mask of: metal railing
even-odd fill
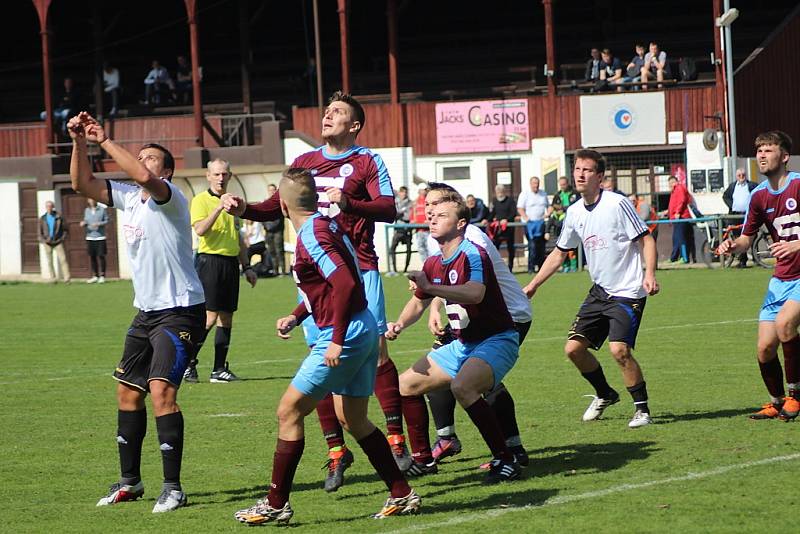
[[[257,121],[275,121],[276,117],[274,113],[255,113],[251,114],[221,115],[221,134],[226,146],[246,146],[254,143],[254,128]]]

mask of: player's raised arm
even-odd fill
[[[86,134],[82,118],[87,112],[81,112],[80,114],[70,119],[67,125],[67,129],[73,142],[72,156],[70,162],[70,175],[72,188],[88,197],[104,204],[110,204],[108,189],[106,181],[98,179],[93,175],[88,157]]]

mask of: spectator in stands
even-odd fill
[[[747,179],[745,168],[738,168],[736,171],[736,180],[729,185],[723,194],[723,200],[728,208],[730,214],[742,215],[746,213],[749,203],[750,192],[758,185],[756,183]],[[747,263],[747,252],[743,252],[739,257],[738,268],[745,268]],[[734,238],[741,234],[741,229],[734,231]]]
[[[580,199],[580,194],[574,190],[569,180],[566,176],[561,176],[558,181],[558,186],[559,190],[553,196],[552,203],[549,210],[549,214],[545,237],[546,242],[552,239],[557,240],[560,234],[567,208],[575,202]],[[575,250],[571,250],[567,252],[567,256],[562,265],[562,272],[577,272],[577,255]]]
[[[516,244],[515,243],[515,228],[508,224],[514,222],[517,216],[516,203],[512,197],[507,195],[507,191],[505,185],[499,184],[495,186],[495,196],[490,213],[491,222],[487,232],[493,243],[499,252],[502,241],[507,243],[509,269],[513,274],[513,268]]]
[[[623,73],[622,64],[619,58],[615,57],[609,47],[602,50],[601,56],[602,62],[599,77],[599,81],[596,87],[599,90],[607,89],[611,85],[615,85],[621,83],[623,79]],[[617,88],[621,91],[621,86]]]
[[[650,222],[656,220],[658,216],[655,209],[650,202],[641,196],[634,194],[632,194],[628,197],[640,218],[646,223],[651,234],[655,240],[657,240],[658,230],[658,224]]]
[[[87,198],[88,207],[84,211],[84,216],[79,225],[85,229],[85,238],[93,276],[87,280],[87,283],[104,283],[105,281],[107,246],[106,245],[106,226],[108,223],[108,217],[106,208],[98,203],[94,198]]]
[[[120,99],[120,72],[107,61],[103,63],[103,77],[104,93],[110,97],[111,107],[109,115],[113,117],[117,115]]]
[[[649,51],[644,58],[644,65],[641,70],[641,80],[643,83],[642,87],[645,91],[647,87],[646,83],[654,79],[660,82],[667,78],[671,77],[671,71],[667,59],[667,53],[659,49],[659,45],[655,42],[651,42],[649,46]],[[662,84],[658,84],[658,88],[662,88]]]
[[[63,81],[64,90],[59,99],[55,103],[55,107],[53,110],[53,116],[56,122],[55,126],[61,131],[64,136],[67,136],[66,127],[67,121],[72,117],[78,114],[82,107],[82,101],[80,91],[75,87],[74,80],[70,77],[65,77]],[[41,120],[46,120],[46,111],[42,111],[40,115]]]
[[[608,191],[619,194],[625,196],[629,196],[624,192],[617,188],[617,178],[609,174],[605,176],[601,185],[603,190]]]
[[[645,64],[645,48],[643,44],[637,43],[635,46],[635,54],[629,63],[626,68],[626,74],[622,80],[623,83],[634,82],[639,82],[641,79],[641,72]],[[638,90],[638,86],[634,86],[634,90]]]
[[[599,79],[602,66],[602,60],[599,48],[592,48],[590,53],[591,57],[586,63],[585,75],[584,76],[584,81],[589,82],[595,82]]]
[[[390,248],[391,252],[390,257],[390,271],[389,275],[396,275],[398,271],[396,261],[396,248],[401,243],[406,245],[406,257],[405,266],[403,272],[407,272],[410,263],[412,239],[412,230],[407,228],[395,228]],[[406,224],[410,222],[413,205],[411,200],[408,196],[408,189],[404,186],[399,187],[395,196],[395,202],[396,212],[395,223],[399,223]]]
[[[170,93],[174,90],[174,85],[169,73],[165,67],[161,66],[158,60],[152,60],[151,69],[144,80],[145,90],[145,99],[142,104],[162,104],[162,98]]]
[[[533,176],[530,180],[530,190],[522,192],[517,201],[517,211],[521,221],[526,224],[525,231],[528,244],[528,274],[538,271],[544,261],[545,251],[545,221],[550,205],[546,192],[540,189],[540,179]]]
[[[177,63],[175,89],[175,99],[178,104],[188,104],[192,91],[192,68],[185,56],[177,56]]]
[[[40,253],[45,255],[46,279],[58,281],[58,272],[63,278],[64,282],[69,283],[71,278],[65,250],[63,243],[67,234],[67,228],[61,215],[55,210],[54,202],[48,200],[45,204],[46,212],[39,219],[39,231]]]
[[[677,177],[671,175],[668,180],[671,190],[668,207],[668,216],[670,220],[687,219],[691,218],[691,214],[689,210],[689,205],[692,201],[691,196],[684,184],[680,183]],[[683,263],[689,263],[689,252],[690,238],[688,234],[692,231],[692,224],[686,221],[672,223],[673,231],[673,249],[669,260],[674,263],[680,260]]]
[[[427,218],[425,212],[425,199],[427,195],[428,189],[427,185],[422,184],[418,190],[418,196],[412,209],[410,222],[416,224],[423,224],[427,225]],[[418,253],[423,264],[429,255],[427,244],[429,233],[427,228],[420,228],[416,230],[416,244]]]
[[[477,198],[470,194],[465,198],[466,204],[470,211],[470,218],[469,223],[481,226],[485,230],[485,226],[487,225],[489,217],[489,210],[482,199]]]
[[[286,275],[288,273],[285,261],[284,244],[284,218],[280,217],[275,220],[263,222],[263,225],[266,232],[266,241],[275,275]],[[273,184],[267,185],[267,198],[271,197],[277,192],[277,187]]]

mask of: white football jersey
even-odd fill
[[[139,186],[108,180],[108,188],[111,206],[120,210],[119,222],[127,247],[127,252],[131,268],[134,290],[134,306],[140,310],[151,311],[196,305],[205,302],[203,289],[193,265],[192,238],[188,202],[179,189],[168,181],[170,196],[166,202],[158,203],[151,196],[144,202],[142,196],[143,189]]]
[[[485,249],[491,261],[505,303],[514,322],[523,323],[532,321],[532,312],[530,303],[517,280],[509,270],[507,265],[492,242],[481,228],[472,224],[466,226],[465,238]],[[429,255],[433,255],[440,251],[439,243],[429,235],[427,239]]]
[[[642,257],[637,239],[648,233],[648,229],[628,199],[622,195],[601,192],[599,200],[588,208],[582,200],[569,206],[557,244],[560,250],[576,249],[582,243],[585,254],[591,279],[611,296],[617,296],[631,298],[641,298],[647,295],[642,286],[644,280]]]

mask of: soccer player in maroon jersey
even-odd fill
[[[323,117],[321,134],[325,145],[298,157],[291,166],[309,169],[314,177],[319,198],[318,207],[323,214],[332,217],[348,236],[356,249],[359,267],[363,276],[369,309],[374,315],[381,334],[386,330],[386,322],[383,289],[373,240],[376,221],[392,223],[396,214],[393,190],[388,172],[380,156],[366,148],[356,144],[356,138],[365,125],[364,110],[357,100],[348,94],[338,91],[332,95]],[[375,393],[386,418],[388,437],[399,466],[405,471],[411,464],[403,434],[401,397],[399,392],[397,368],[389,356],[385,341],[381,335]],[[326,399],[317,407],[323,431],[329,447],[329,469],[325,485],[326,490],[335,491],[343,484],[343,472],[353,461],[352,454],[345,447],[342,429],[338,422],[330,399]],[[226,194],[221,200],[228,211],[243,218],[258,221],[273,220],[282,216],[279,205],[281,195],[277,194],[259,203],[246,205],[244,199]],[[315,340],[307,340],[310,346]]]
[[[292,482],[304,448],[304,419],[328,393],[333,393],[336,414],[359,444],[392,494],[375,518],[416,512],[422,503],[420,497],[410,488],[393,458],[392,451],[384,436],[367,418],[368,401],[374,387],[378,354],[378,326],[367,305],[361,274],[353,247],[340,224],[317,211],[317,192],[312,174],[307,169],[290,169],[284,173],[279,189],[282,211],[291,221],[297,233],[293,273],[303,300],[291,314],[277,320],[278,337],[289,338],[289,332],[310,315],[319,329],[316,342],[281,399],[277,412],[279,422],[278,439],[273,461],[272,482],[268,495],[253,506],[235,513],[236,519],[251,526],[273,521],[286,523],[294,515],[289,500]]]
[[[718,254],[741,254],[749,249],[762,224],[766,226],[772,239],[771,252],[777,261],[759,316],[758,347],[758,361],[762,377],[770,396],[770,402],[764,405],[761,410],[751,415],[751,419],[768,419],[779,418],[786,421],[796,418],[800,412],[800,338],[797,333],[800,322],[800,230],[800,173],[787,171],[792,145],[792,139],[782,131],[770,131],[759,135],[755,140],[756,158],[759,170],[768,179],[752,190],[741,236],[735,240],[725,240],[718,248]],[[777,352],[779,342],[782,347],[789,394],[785,396],[783,374]]]
[[[385,336],[391,340],[418,320],[435,296],[444,299],[448,319],[457,339],[429,353],[401,375],[400,381],[412,450],[417,458],[425,454],[430,458],[430,444],[428,432],[428,413],[422,395],[430,391],[449,388],[479,430],[494,457],[485,482],[491,484],[519,478],[522,470],[507,445],[495,414],[482,395],[498,385],[513,366],[518,356],[519,339],[493,270],[492,263],[485,250],[463,237],[469,220],[469,210],[459,194],[444,194],[436,206],[429,222],[431,236],[439,243],[441,251],[426,260],[422,270],[407,274],[415,292],[395,322],[389,324]]]

